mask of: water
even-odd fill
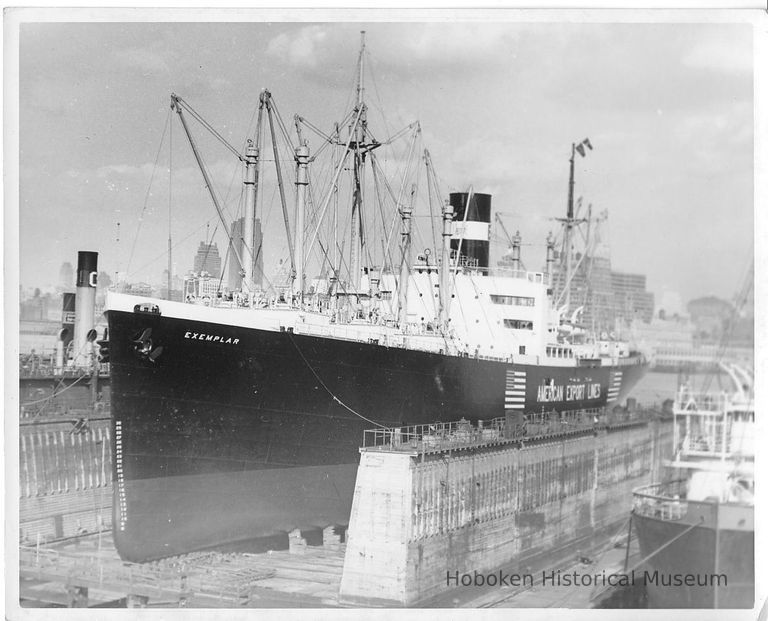
[[[704,390],[708,381],[710,390],[716,391],[721,389],[732,390],[732,382],[726,374],[720,373],[693,373],[687,374],[679,373],[664,373],[649,371],[637,384],[629,395],[641,404],[660,404],[667,399],[674,399],[679,383],[685,381],[694,392]]]

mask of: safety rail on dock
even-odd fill
[[[440,452],[448,450],[472,448],[502,443],[534,441],[560,435],[589,432],[644,422],[642,412],[607,412],[603,409],[586,409],[569,411],[532,413],[517,417],[513,415],[486,420],[478,420],[476,425],[464,418],[458,421],[439,422],[400,427],[387,427],[365,430],[362,448],[366,450],[394,451],[424,453]]]
[[[62,365],[57,364],[55,353],[51,354],[42,353],[38,354],[33,353],[29,354],[20,354],[19,359],[19,379],[41,378],[76,379],[82,376],[92,377],[94,371],[94,364],[72,366],[68,364]],[[98,371],[99,378],[108,378],[110,374],[110,364],[106,362],[97,362],[96,366]]]

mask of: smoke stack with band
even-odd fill
[[[93,353],[91,343],[95,339],[89,338],[95,335],[94,328],[95,316],[95,302],[97,282],[97,268],[98,252],[78,251],[78,260],[75,303],[75,319],[73,349],[73,365],[78,366],[90,365]]]
[[[479,193],[450,193],[450,204],[454,209],[454,230],[451,242],[451,249],[460,253],[459,264],[487,272],[489,265],[489,255],[491,204],[491,195]]]

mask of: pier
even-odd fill
[[[471,599],[479,594],[467,589],[462,576],[493,572],[500,568],[519,577],[558,563],[603,544],[617,524],[626,522],[633,488],[657,475],[671,448],[671,425],[667,422],[620,415],[615,419],[586,421],[582,414],[579,419],[547,432],[521,437],[505,418],[472,425],[467,420],[443,426],[428,426],[370,431],[361,453],[339,601],[348,604],[382,606],[444,605],[456,599]]]

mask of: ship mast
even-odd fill
[[[252,292],[254,287],[254,266],[256,261],[254,244],[255,212],[257,185],[258,148],[249,139],[246,151],[245,162],[246,167],[245,176],[245,209],[242,234],[243,242],[243,252],[245,264],[241,266],[245,273],[242,282],[241,288],[248,292]]]
[[[574,181],[574,169],[575,143],[572,143],[571,153],[569,162],[570,166],[567,209],[567,216],[565,222],[564,240],[565,254],[565,306],[570,308],[570,293],[571,271],[572,237],[572,231],[574,218],[573,207]]]
[[[356,126],[355,131],[354,176],[354,198],[351,217],[350,278],[350,286],[353,291],[357,291],[360,280],[360,264],[364,246],[362,219],[362,195],[365,153],[364,149],[366,137],[366,107],[364,101],[364,69],[365,31],[361,31],[361,47],[359,55],[356,111],[359,115],[359,121]]]
[[[302,303],[304,287],[305,269],[304,240],[304,227],[308,185],[308,165],[310,157],[309,145],[305,142],[295,149],[296,169],[296,184],[297,188],[296,199],[295,244],[294,243],[296,277],[293,284],[293,291],[299,298],[299,303]]]
[[[564,225],[565,280],[564,281],[564,291],[560,292],[560,297],[565,296],[565,307],[570,308],[570,294],[571,282],[573,277],[571,262],[572,261],[573,231],[576,225],[583,223],[585,220],[576,218],[574,212],[574,185],[575,153],[578,152],[582,157],[586,156],[585,147],[592,151],[593,147],[587,137],[578,144],[572,143],[571,153],[569,161],[570,168],[569,177],[567,212],[565,219],[559,219]]]

